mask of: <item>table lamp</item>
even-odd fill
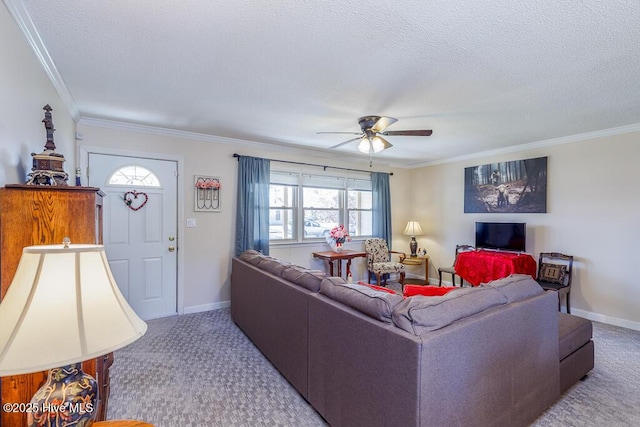
[[[0,376],[26,374],[50,369],[44,387],[37,391],[27,407],[28,426],[89,426],[95,417],[98,391],[96,381],[82,371],[82,361],[95,358],[126,346],[145,334],[147,326],[136,314],[123,297],[113,277],[102,245],[72,245],[66,237],[64,245],[31,246],[24,249],[12,283],[0,305]]]
[[[411,252],[410,257],[417,257],[417,242],[415,238],[416,235],[420,235],[424,234],[418,221],[409,221],[405,229],[403,234],[411,236],[410,247]]]

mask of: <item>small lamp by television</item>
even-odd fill
[[[70,245],[66,238],[64,245],[31,246],[24,249],[12,283],[0,304],[0,376],[17,375],[50,370],[45,384],[33,397],[28,415],[28,425],[67,426],[89,425],[95,417],[98,389],[94,379],[82,371],[81,362],[112,352],[129,344],[141,337],[148,327],[136,314],[121,294],[110,270],[103,245]]]

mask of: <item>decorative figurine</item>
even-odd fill
[[[46,131],[47,140],[42,153],[31,153],[33,160],[32,172],[30,173],[26,184],[31,185],[67,186],[68,174],[64,172],[63,164],[65,160],[63,155],[55,152],[56,147],[54,142],[53,133],[55,130],[53,123],[51,114],[52,108],[47,104],[43,109],[45,113],[43,121]]]

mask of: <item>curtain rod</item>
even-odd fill
[[[364,170],[348,168],[332,166],[323,165],[307,163],[302,162],[290,161],[274,159],[266,159],[268,160],[276,162],[292,164],[303,165],[309,166],[322,167],[326,171],[327,168],[331,168],[341,170],[352,171],[359,172],[369,173],[373,172]],[[241,155],[234,152],[233,157],[240,159]],[[390,172],[389,175],[393,176],[393,172]]]

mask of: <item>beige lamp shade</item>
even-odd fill
[[[103,245],[53,245],[48,246],[33,246],[24,248],[21,259],[11,285],[0,304],[0,376],[30,373],[67,365],[98,357],[128,345],[146,333],[147,325],[136,314],[122,295],[111,273]]]
[[[403,234],[406,235],[413,236],[422,235],[423,231],[418,221],[409,221],[405,229]]]

